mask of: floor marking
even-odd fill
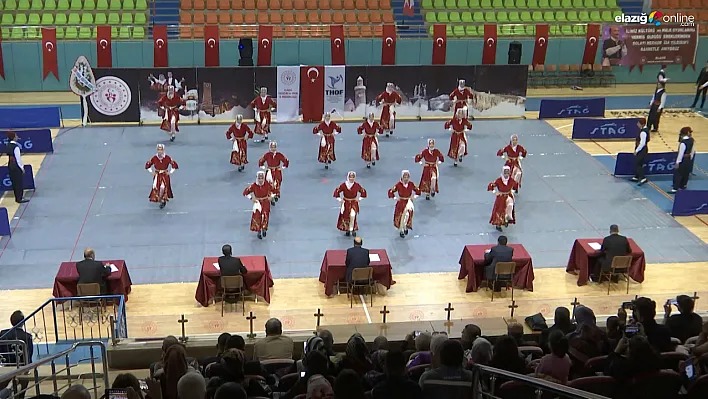
[[[362,303],[363,309],[365,313],[367,320],[369,324],[372,324],[372,320],[369,313],[366,303],[365,299],[364,299],[363,295],[360,294],[359,297]]]
[[[574,124],[572,123],[570,124],[561,126],[556,128],[557,129],[561,129],[573,126]]]
[[[80,240],[80,238],[90,213],[91,208],[94,202],[95,198],[100,186],[101,181],[104,175],[105,171],[110,159],[111,153],[110,151],[104,165],[89,205],[87,210],[79,232],[71,255],[69,260],[73,259],[73,256]]]

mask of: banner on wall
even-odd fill
[[[53,153],[53,144],[50,129],[35,129],[31,130],[14,130],[17,135],[17,141],[22,153]],[[0,153],[5,154],[7,151],[7,145],[9,141],[6,134],[10,131],[0,131]]]
[[[187,93],[191,93],[185,107],[187,112],[196,112],[200,120],[235,121],[237,115],[241,115],[246,119],[254,119],[254,109],[248,105],[255,97],[255,67],[239,67],[237,68],[199,68],[196,72],[196,85],[193,89],[188,87]]]
[[[140,122],[140,100],[138,96],[139,88],[139,70],[132,69],[96,68],[92,70],[95,78],[95,90],[87,100],[89,121],[94,123],[117,122]],[[84,116],[82,107],[82,117]]]
[[[161,122],[164,116],[164,110],[158,108],[158,102],[162,95],[166,94],[168,86],[175,86],[175,92],[179,94],[187,103],[184,109],[180,110],[180,122],[187,120],[197,120],[197,101],[199,98],[199,93],[197,89],[197,69],[191,68],[145,68],[136,70],[138,74],[140,104],[139,105],[139,120],[146,122]]]
[[[690,216],[698,214],[708,214],[708,190],[679,190],[675,195],[672,211],[672,216]]]
[[[641,68],[647,64],[680,64],[684,66],[695,64],[695,60],[698,43],[698,26],[686,26],[662,24],[657,26],[652,24],[640,25],[603,25],[602,40],[602,63],[606,66],[630,66],[630,70],[637,65]]]
[[[324,99],[324,112],[329,112],[333,114],[339,114],[343,116],[345,101],[345,86],[346,66],[324,66],[324,89],[323,93]]]
[[[632,140],[638,137],[640,129],[638,125],[639,118],[602,119],[592,119],[578,118],[573,121],[572,139],[612,140]]]
[[[473,90],[474,98],[469,106],[469,113],[474,116],[495,117],[522,117],[525,113],[525,104],[527,92],[528,70],[528,65],[479,65],[474,67],[474,83],[466,82]],[[449,84],[456,86],[455,82]],[[448,87],[449,92],[453,91]]]
[[[295,121],[299,120],[300,98],[300,66],[277,66],[277,113],[276,118],[278,122],[282,122]]]
[[[646,175],[673,174],[677,157],[677,152],[668,152],[666,153],[649,153],[646,158],[644,169]],[[618,153],[617,155],[614,173],[615,176],[627,176],[634,175],[634,153]]]
[[[539,119],[570,118],[604,117],[605,109],[605,98],[597,98],[593,99],[542,99],[539,112]]]

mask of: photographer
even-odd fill
[[[645,335],[649,343],[660,353],[674,351],[676,346],[671,340],[671,335],[669,330],[666,326],[658,324],[655,320],[656,312],[656,303],[651,299],[644,297],[640,297],[633,301],[633,316],[634,322],[641,324]],[[628,323],[630,326],[632,323]]]
[[[616,378],[621,384],[626,382],[636,376],[653,372],[660,371],[660,359],[658,353],[654,350],[649,342],[641,325],[639,325],[636,332],[628,332],[619,342],[614,352],[608,356],[609,363],[605,375]]]
[[[669,329],[671,336],[679,339],[683,343],[689,338],[697,336],[701,333],[703,322],[701,317],[693,312],[694,308],[694,302],[692,298],[686,295],[680,295],[674,300],[667,300],[664,306],[665,313],[664,318],[664,323]],[[672,305],[675,305],[679,311],[679,314],[671,315],[672,309]]]

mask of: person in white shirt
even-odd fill
[[[640,131],[635,141],[634,159],[635,163],[635,172],[634,177],[630,180],[637,182],[641,185],[647,182],[644,171],[644,165],[646,157],[648,153],[648,144],[650,140],[650,136],[649,129],[646,125],[646,119],[641,117],[638,121],[638,126]]]
[[[673,183],[672,189],[669,193],[675,193],[680,189],[686,189],[692,166],[692,160],[695,155],[694,140],[692,137],[693,132],[691,127],[683,127],[681,130],[681,136],[682,138],[679,145],[678,153],[674,170]]]
[[[16,202],[19,203],[25,203],[30,201],[23,198],[24,190],[23,178],[24,172],[24,164],[21,157],[20,145],[17,143],[18,138],[15,132],[9,131],[7,135],[9,142],[6,148],[6,154],[8,157],[8,162],[9,174]]]
[[[657,84],[657,88],[650,102],[650,108],[648,118],[648,122],[647,126],[651,129],[651,132],[656,132],[658,131],[661,114],[665,106],[666,98],[665,83],[660,80]]]

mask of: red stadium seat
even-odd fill
[[[269,16],[270,15],[266,12],[260,11],[259,9],[259,11],[257,14],[257,20],[258,24],[262,25],[266,25],[270,23]]]
[[[284,24],[289,25],[293,25],[295,22],[295,18],[293,13],[289,11],[285,11],[287,12],[283,12],[282,16],[282,20]],[[287,30],[286,33],[287,35]]]
[[[206,13],[205,18],[206,16],[205,23],[209,25],[214,25],[218,24],[218,15],[214,13]]]
[[[297,11],[295,15],[295,20],[296,24],[303,25],[307,24],[307,14],[303,11]]]
[[[359,23],[363,24],[367,24],[370,22],[369,19],[369,13],[365,11],[358,11],[357,14],[357,18]],[[362,33],[363,35],[363,30]]]
[[[181,0],[180,5],[180,9],[183,10],[192,10],[193,8],[192,0]]]
[[[346,27],[346,35],[349,37],[361,37],[358,27],[354,25],[351,25]]]
[[[332,20],[334,24],[342,24],[345,22],[344,18],[344,14],[340,11],[334,11],[332,16]]]
[[[244,24],[249,25],[255,25],[257,21],[256,13],[254,12],[249,11],[245,13],[244,18]]]
[[[230,0],[219,0],[218,5],[220,10],[229,11],[231,8]]]
[[[383,10],[391,10],[391,5],[390,0],[380,0],[379,4],[379,8]]]
[[[343,5],[345,10],[354,10],[355,8],[355,4],[353,0],[344,0]]]
[[[327,10],[325,11],[320,11],[320,19],[321,23],[329,25],[330,24],[332,24],[332,15],[331,11]]]
[[[204,25],[205,21],[205,16],[203,12],[201,11],[195,11],[195,12],[193,15],[193,23],[196,25]]]
[[[232,10],[243,10],[243,0],[232,0],[231,3]]]
[[[217,10],[218,8],[218,4],[217,0],[207,0],[206,3],[206,9],[209,10]]]
[[[203,0],[194,0],[193,5],[194,10],[203,10],[206,8],[205,1]]]
[[[336,10],[342,10],[343,8],[342,0],[330,0],[331,9]]]
[[[331,8],[330,1],[328,0],[319,0],[319,9],[322,10],[330,10]]]
[[[369,18],[372,24],[381,24],[382,20],[381,12],[379,11],[374,11],[369,14]]]
[[[270,14],[270,20],[271,24],[281,24],[282,22],[282,17],[280,11],[271,11]]]
[[[281,3],[281,9],[286,10],[293,10],[294,8],[292,0],[282,0]]]
[[[379,8],[379,1],[377,0],[368,0],[367,5],[369,10],[378,10]]]
[[[348,24],[356,24],[357,22],[357,16],[355,12],[347,12],[345,15],[345,22]]]
[[[260,11],[267,11],[269,8],[268,2],[265,0],[258,0],[257,2],[256,9]]]
[[[306,9],[306,5],[304,0],[295,0],[293,1],[294,9],[297,10],[304,10]]]
[[[244,23],[244,17],[243,13],[239,12],[235,12],[231,14],[231,22],[234,24],[240,25]]]
[[[269,9],[272,10],[280,10],[281,8],[281,4],[279,0],[270,0],[269,5]]]
[[[319,14],[315,11],[309,11],[307,14],[307,23],[310,24],[319,24],[320,22],[319,18]]]
[[[305,7],[308,10],[318,10],[319,8],[318,1],[316,0],[306,0]]]
[[[227,11],[220,11],[218,14],[218,21],[220,25],[227,25],[231,23],[231,17],[229,12]]]

